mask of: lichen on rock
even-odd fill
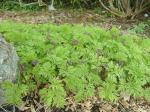
[[[7,43],[5,39],[1,36],[0,37],[0,85],[3,81],[7,80],[11,82],[14,82],[16,80],[18,71],[18,63],[19,59],[15,49],[10,43]],[[3,92],[1,88],[0,87],[0,104],[4,103],[3,102],[1,99],[3,99],[2,96],[3,98],[2,94]]]

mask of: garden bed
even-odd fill
[[[149,105],[148,101],[150,100],[149,78],[150,74],[150,40],[142,36],[138,36],[134,34],[124,34],[120,32],[120,30],[113,26],[108,30],[97,27],[99,26],[75,24],[55,24],[51,23],[43,24],[30,24],[12,21],[1,21],[0,26],[0,31],[4,37],[16,47],[20,60],[19,66],[20,68],[20,72],[17,85],[6,82],[2,85],[5,91],[5,95],[8,102],[10,104],[16,105],[20,110],[29,111],[39,110],[40,112],[47,111],[61,112],[65,111],[74,112],[101,112],[102,110],[108,112],[134,112],[144,111],[149,112]]]

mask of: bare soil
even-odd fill
[[[17,21],[28,23],[47,23],[51,22],[59,24],[67,23],[76,24],[74,23],[78,24],[82,23],[83,24],[92,24],[100,26],[105,28],[109,28],[113,25],[119,26],[118,27],[123,29],[127,29],[131,27],[136,24],[140,23],[142,19],[143,20],[150,19],[150,18],[144,18],[144,15],[142,18],[142,16],[137,19],[131,20],[122,19],[116,18],[110,15],[108,18],[107,12],[96,13],[96,11],[90,10],[82,10],[60,9],[55,11],[50,12],[43,10],[44,11],[32,12],[26,12],[8,11],[0,11],[0,21],[8,19],[11,19]]]

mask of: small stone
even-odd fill
[[[144,15],[145,18],[149,17],[149,16],[146,12]]]

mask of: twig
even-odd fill
[[[109,8],[105,6],[101,0],[99,0],[100,3],[103,7],[104,8],[111,13],[119,17],[125,17],[121,15],[116,13],[116,12],[110,10]]]
[[[1,105],[0,108],[6,112],[9,112],[3,108]]]
[[[121,107],[126,111],[124,112],[128,112],[130,111],[126,108],[125,108],[123,104],[119,101],[119,104],[121,104]]]
[[[13,112],[15,112],[15,106],[13,104]]]

